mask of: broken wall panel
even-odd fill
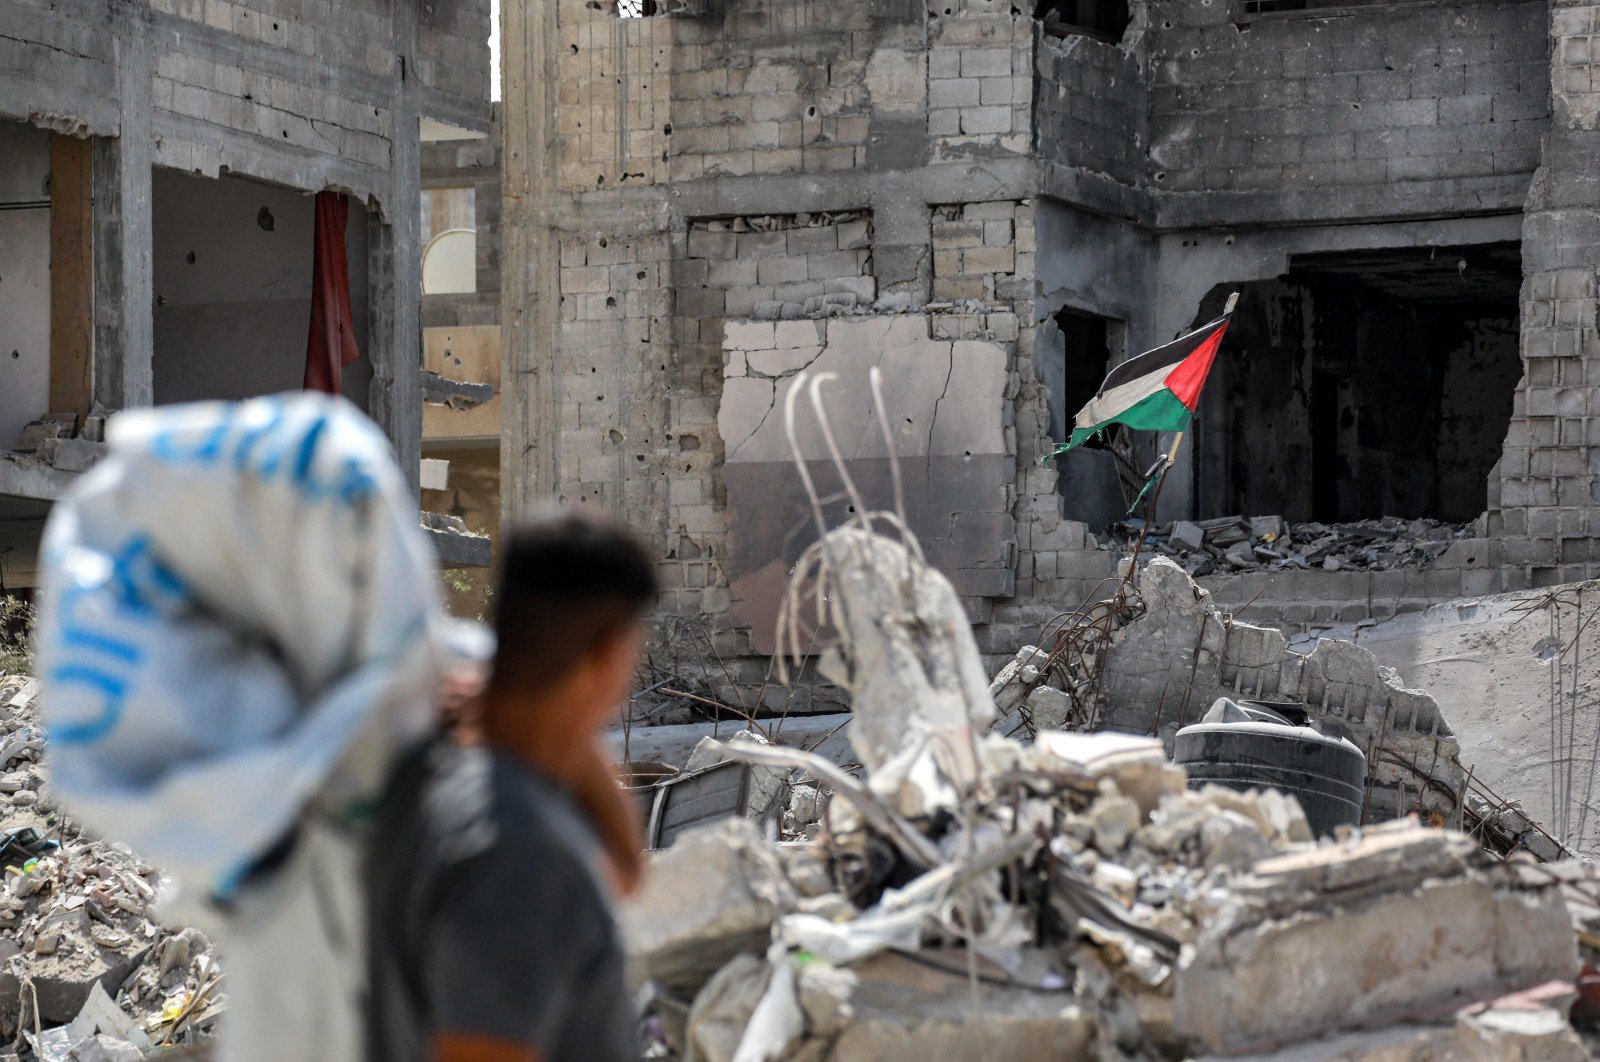
[[[677,273],[679,295],[686,309],[708,317],[775,319],[817,315],[832,307],[845,311],[872,305],[878,291],[872,270],[872,223],[870,210],[848,210],[828,213],[692,219],[689,224],[686,265]]]
[[[1555,597],[1544,591],[1527,591],[1439,605],[1380,624],[1337,627],[1331,634],[1351,639],[1434,695],[1447,709],[1463,762],[1490,791],[1519,801],[1528,814],[1586,857],[1600,851],[1600,817],[1593,810],[1600,773],[1591,767],[1600,744],[1591,692],[1584,677],[1594,645],[1592,617],[1600,604],[1600,585],[1577,583]]]
[[[1037,150],[1041,156],[1059,164],[1107,176],[1121,185],[1145,187],[1151,179],[1149,156],[1150,104],[1148,84],[1135,49],[1082,35],[1058,37],[1043,33],[1039,39],[1037,57]]]
[[[208,399],[237,399],[302,388],[304,380],[312,295],[314,197],[234,177],[211,179],[159,169],[154,178],[155,401],[160,404]],[[352,202],[346,234],[353,318],[362,359],[342,369],[344,395],[365,409],[372,368],[367,349],[367,227],[363,207]]]
[[[758,652],[772,652],[778,606],[795,562],[816,537],[815,518],[793,462],[784,424],[785,401],[801,374],[837,373],[839,380],[823,385],[824,403],[850,477],[869,509],[894,511],[895,497],[888,453],[874,412],[868,373],[875,367],[882,372],[885,404],[904,483],[907,521],[933,564],[950,577],[960,595],[971,598],[1008,596],[1012,589],[1013,522],[1003,489],[1012,471],[1000,415],[1007,353],[996,343],[929,339],[929,320],[920,314],[826,321],[730,322],[726,327],[726,370],[717,424],[728,451],[724,469],[729,517],[728,571],[734,618],[750,627]],[[842,525],[855,515],[847,490],[830,461],[825,440],[811,413],[808,392],[797,399],[796,432],[801,454],[822,498],[829,527]]]

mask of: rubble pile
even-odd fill
[[[1123,733],[1072,733],[1039,725],[1053,654],[1028,649],[989,690],[973,681],[976,651],[953,590],[905,543],[852,527],[831,532],[802,561],[796,578],[819,577],[829,588],[818,615],[841,635],[820,668],[855,699],[849,738],[867,774],[858,780],[819,755],[736,737],[717,751],[728,758],[793,771],[782,842],[741,816],[689,831],[655,857],[643,894],[624,912],[624,932],[638,973],[655,987],[656,1055],[698,1060],[1047,1058],[1115,1060],[1212,1056],[1379,1061],[1420,1057],[1580,1059],[1586,1054],[1563,1014],[1578,967],[1573,926],[1558,882],[1493,857],[1466,835],[1423,825],[1413,816],[1315,841],[1299,803],[1275,790],[1191,789],[1157,738]],[[1342,656],[1314,666],[1271,655],[1248,681],[1305,672],[1342,702],[1360,685],[1360,717],[1403,711],[1416,738],[1448,735],[1429,703]],[[1157,559],[1171,594],[1187,587],[1198,618],[1207,604],[1174,564]],[[1005,714],[1035,708],[1032,743],[1008,735]]]
[[[1344,523],[1287,523],[1279,516],[1257,517],[1224,517],[1200,521],[1179,521],[1147,529],[1143,548],[1179,560],[1187,572],[1196,577],[1220,573],[1301,569],[1372,571],[1425,567],[1434,564],[1456,541],[1472,537],[1471,527],[1424,519],[1385,518]],[[1141,520],[1114,525],[1111,537],[1119,545],[1133,542],[1146,530]]]
[[[110,1062],[144,1057],[160,1045],[193,1044],[211,1036],[225,1002],[221,992],[221,973],[207,939],[193,927],[173,932],[157,924],[151,909],[161,883],[160,873],[124,846],[85,836],[41,796],[43,736],[36,707],[37,681],[12,675],[0,681],[0,843],[12,838],[0,857],[0,1039],[19,1038],[43,1062]]]
[[[96,413],[82,417],[72,412],[58,412],[49,414],[24,426],[15,443],[8,450],[0,449],[0,455],[24,455],[41,464],[66,472],[84,472],[105,454],[105,417]]]
[[[658,987],[659,1049],[685,1059],[789,1058],[837,1060],[960,1058],[1154,1059],[1264,1051],[1266,1057],[1380,1059],[1389,1042],[1463,1049],[1441,1057],[1500,1059],[1587,1057],[1559,1012],[1543,1011],[1497,1026],[1498,998],[1575,975],[1574,934],[1558,886],[1492,860],[1465,836],[1401,820],[1317,845],[1296,802],[1272,790],[1241,793],[1214,787],[1192,792],[1152,738],[1043,732],[1031,747],[991,735],[981,743],[988,784],[947,815],[912,826],[938,853],[929,868],[835,802],[818,843],[771,843],[749,820],[733,818],[691,833],[655,858],[645,892],[626,914],[625,929],[640,972]],[[1271,1054],[1278,1046],[1372,1027],[1337,1054]]]

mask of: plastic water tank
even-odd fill
[[[1367,765],[1364,753],[1346,738],[1309,726],[1306,706],[1285,703],[1236,701],[1221,697],[1199,722],[1176,732],[1173,760],[1187,771],[1191,789],[1211,783],[1239,790],[1273,787],[1298,799],[1314,835],[1330,835],[1336,826],[1360,824]]]

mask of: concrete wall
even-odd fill
[[[95,403],[110,410],[153,402],[152,168],[164,167],[212,177],[227,171],[310,193],[330,188],[351,192],[370,209],[370,348],[378,354],[368,392],[369,410],[397,445],[402,467],[415,477],[420,415],[417,202],[420,167],[419,119],[424,116],[462,127],[485,129],[488,123],[488,0],[344,0],[315,4],[292,0],[137,0],[108,6],[95,0],[20,0],[0,8],[0,115],[95,139]]]
[[[209,179],[160,168],[154,179],[155,399],[156,404],[212,399],[238,399],[281,391],[295,391],[303,387],[311,305],[315,197],[235,177]],[[367,211],[352,203],[346,245],[357,343],[364,357],[342,370],[345,395],[365,408],[372,367],[367,353]]]
[[[640,526],[663,558],[663,630],[703,629],[735,685],[762,683],[764,638],[736,608],[738,522],[763,516],[760,500],[794,492],[779,460],[751,486],[730,427],[753,409],[771,420],[778,383],[739,372],[733,334],[754,324],[834,329],[851,316],[926,327],[926,343],[980,343],[1003,352],[997,472],[940,500],[949,517],[1004,512],[1009,576],[966,595],[985,652],[1008,655],[1106,580],[1116,554],[1095,548],[1083,519],[1106,520],[1112,479],[1097,454],[1040,467],[1070,415],[1058,393],[1066,353],[1053,316],[1064,308],[1115,320],[1129,355],[1178,335],[1238,283],[1285,277],[1295,256],[1346,250],[1461,246],[1523,239],[1533,284],[1522,296],[1522,353],[1529,367],[1504,458],[1489,478],[1487,531],[1562,542],[1573,558],[1590,546],[1576,499],[1589,486],[1587,405],[1576,392],[1592,342],[1597,189],[1580,161],[1600,126],[1587,66],[1594,19],[1537,3],[1398,5],[1333,16],[1281,16],[1235,24],[1229,5],[1213,0],[1155,0],[1138,9],[1122,43],[1045,39],[1027,12],[993,0],[959,0],[930,9],[896,0],[844,5],[798,0],[708,7],[706,16],[617,19],[606,6],[567,1],[507,12],[505,187],[503,245],[506,376],[505,506],[513,515],[550,496],[613,508]],[[1537,580],[1530,549],[1484,536],[1425,572],[1305,573],[1219,580],[1218,598],[1304,627]],[[1510,366],[1466,368],[1505,346],[1503,326],[1486,316],[1439,352],[1437,432],[1463,440],[1455,467],[1427,471],[1428,491],[1467,492],[1492,456],[1489,406],[1459,400],[1473,386],[1508,393]],[[1168,483],[1163,519],[1205,507],[1204,446],[1192,446]],[[1569,477],[1553,530],[1520,522],[1542,476]],[[1552,136],[1548,25],[1579,43],[1556,48],[1557,99]],[[1394,500],[1406,492],[1406,458],[1392,456]],[[841,389],[865,389],[865,365],[845,369]],[[1534,370],[1544,349],[1568,367]]]
[[[1147,6],[1147,43],[1150,68],[1150,181],[1172,197],[1167,216],[1241,220],[1344,215],[1358,217],[1428,208],[1431,213],[1475,212],[1491,206],[1517,209],[1539,157],[1539,138],[1549,119],[1545,4],[1539,2],[1386,6],[1319,18],[1297,13],[1236,22],[1230,3],[1156,0]]]
[[[47,131],[0,120],[0,449],[13,447],[23,426],[49,412],[50,334],[50,213],[49,205],[50,135]]]

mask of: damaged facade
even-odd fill
[[[422,422],[419,211],[423,142],[451,135],[480,135],[489,129],[488,1],[303,4],[286,0],[23,3],[0,10],[0,347],[0,540],[7,589],[32,586],[39,529],[50,504],[98,455],[104,415],[129,407],[212,398],[234,399],[299,388],[306,370],[313,267],[314,193],[333,190],[350,196],[345,238],[352,323],[362,357],[342,370],[343,392],[381,424],[416,483]]]
[[[1109,365],[1215,316],[1232,289],[1243,298],[1192,434],[1166,488],[1159,521],[1272,516],[1295,525],[1428,516],[1470,526],[1404,565],[1302,571],[1292,563],[1202,579],[1222,608],[1298,631],[1419,611],[1435,601],[1584,579],[1597,569],[1589,397],[1600,363],[1594,324],[1600,198],[1590,177],[1600,90],[1590,85],[1594,6],[1542,2],[1393,3],[1345,9],[1249,0],[1152,0],[1127,9],[967,0],[938,4],[726,0],[638,9],[568,0],[508,10],[504,157],[505,511],[516,514],[549,492],[626,512],[663,556],[668,626],[704,628],[703,651],[669,637],[682,665],[717,673],[715,684],[804,710],[810,697],[764,686],[782,577],[816,536],[780,424],[792,382],[802,370],[838,374],[821,388],[839,446],[869,508],[889,508],[892,489],[867,374],[879,366],[911,524],[960,593],[992,666],[1111,577],[1118,554],[1095,540],[1128,506],[1110,454],[1084,451],[1038,466]],[[804,432],[796,440],[834,524],[855,505],[825,466],[826,441]],[[1153,455],[1148,440],[1127,459],[1142,472]]]

